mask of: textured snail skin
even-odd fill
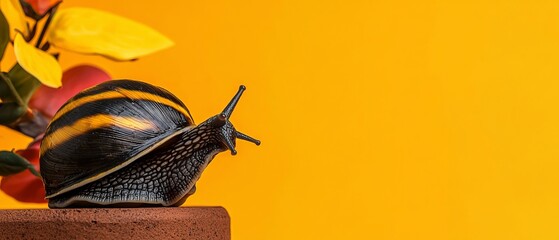
[[[45,135],[41,148],[41,171],[50,208],[83,207],[130,207],[153,206],[180,206],[196,189],[196,182],[205,168],[219,152],[229,150],[236,155],[235,142],[237,138],[249,141],[259,145],[259,141],[235,130],[229,119],[234,108],[245,88],[241,86],[239,91],[221,113],[195,126],[188,110],[180,100],[165,90],[142,82],[127,80],[105,82],[80,93],[66,103],[55,116]]]

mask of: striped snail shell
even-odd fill
[[[179,206],[191,195],[195,192],[195,184],[202,172],[217,153],[229,150],[236,155],[235,142],[237,138],[249,141],[259,145],[259,141],[235,130],[229,119],[245,87],[241,86],[237,93],[221,113],[196,126],[189,111],[178,98],[164,89],[142,82],[130,80],[113,80],[82,91],[63,105],[53,118],[48,127],[41,145],[40,156],[41,171],[50,208],[105,206],[111,207],[166,206]]]

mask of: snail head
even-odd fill
[[[219,130],[219,135],[220,139],[225,146],[230,150],[232,155],[236,155],[237,151],[235,149],[235,139],[241,139],[255,144],[260,146],[260,141],[236,130],[235,129],[229,120],[231,116],[233,111],[246,87],[243,85],[241,85],[238,91],[221,113],[218,114],[209,120],[209,124],[214,128]]]

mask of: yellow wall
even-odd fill
[[[64,68],[83,62],[93,62],[109,71],[114,77],[139,79],[166,87],[184,100],[198,123],[220,111],[241,83],[249,87],[231,120],[238,129],[261,139],[263,143],[259,148],[244,142],[239,143],[237,156],[220,154],[198,182],[198,191],[186,205],[224,205],[231,214],[234,239],[558,239],[559,195],[559,1],[549,1],[444,1],[90,1],[66,0],[62,6],[88,6],[106,10],[141,21],[161,31],[177,42],[175,47],[131,63],[116,63],[97,57],[86,57],[64,52],[61,59]],[[24,147],[26,140],[2,128],[0,132],[0,149]],[[0,207],[5,208],[37,207],[16,203],[0,194]]]

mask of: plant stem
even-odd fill
[[[26,39],[27,42],[31,41],[33,38],[35,36],[38,24],[38,22],[35,22],[33,26],[30,31],[29,36],[28,34],[28,39]],[[29,26],[28,24],[28,28],[29,30]],[[23,33],[22,36],[24,36]]]
[[[28,108],[26,113],[22,116],[15,122],[7,126],[12,129],[30,137],[35,138],[42,134],[46,131],[49,121],[50,123],[50,119],[38,111],[34,111]]]
[[[30,162],[28,168],[31,173],[37,177],[42,180],[42,178],[40,174]]]
[[[36,44],[36,47],[39,49],[45,34],[56,11],[60,2],[56,5],[50,9],[49,10],[49,16],[46,21],[45,24],[42,29]]]
[[[11,81],[8,77],[6,77],[4,73],[0,73],[0,77],[6,84],[12,93],[16,100],[19,106],[24,106],[26,105],[25,103],[19,95],[19,94],[13,85]]]

